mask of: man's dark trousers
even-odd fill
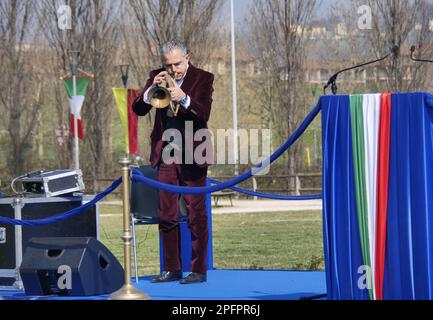
[[[163,251],[164,255],[164,271],[182,271],[182,266],[180,256],[181,245],[180,236],[180,228],[178,218],[179,206],[179,194],[160,190],[159,195],[160,198],[158,211],[159,221],[159,229],[164,245]],[[188,211],[188,222],[191,233],[192,249],[192,258],[190,271],[205,274],[207,269],[206,259],[209,234],[206,210],[206,194],[201,195],[183,195]],[[203,168],[192,165],[168,164],[160,163],[158,167],[158,181],[164,183],[183,186],[194,187],[199,187],[206,186],[207,174],[207,168]]]

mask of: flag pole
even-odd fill
[[[78,60],[77,62],[80,52],[78,51],[69,51],[71,55],[72,60],[71,63],[71,70],[73,86],[73,97],[77,97],[77,86],[76,81],[78,70]],[[75,169],[79,169],[80,168],[79,159],[79,147],[78,126],[78,121],[77,116],[78,115],[74,114],[74,159]]]
[[[234,138],[233,143],[233,153],[235,168],[235,176],[239,175],[238,156],[238,134],[237,111],[237,96],[236,73],[236,66],[235,43],[234,8],[233,0],[230,1],[231,15],[231,42],[232,64],[232,87],[233,121],[233,134]]]

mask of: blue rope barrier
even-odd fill
[[[260,172],[268,166],[284,153],[303,133],[315,118],[321,109],[319,102],[314,109],[310,112],[300,125],[284,144],[277,149],[271,156],[254,167],[241,175],[228,181],[222,182],[212,179],[216,185],[203,187],[183,187],[162,183],[144,176],[139,170],[132,168],[132,180],[138,182],[143,182],[155,188],[171,192],[182,194],[200,194],[211,193],[229,188],[242,193],[267,198],[283,200],[300,200],[321,199],[322,195],[294,196],[288,196],[274,195],[257,192],[235,187],[234,186],[248,179],[252,176],[254,171]],[[62,214],[59,214],[48,218],[35,220],[20,220],[4,217],[0,217],[0,223],[24,226],[38,226],[55,223],[61,221],[74,217],[101,200],[116,189],[122,182],[120,178],[113,182],[111,186],[99,194],[92,200],[85,204]]]
[[[8,224],[13,225],[28,226],[32,226],[34,227],[54,223],[68,219],[78,215],[85,211],[85,210],[101,200],[116,189],[122,182],[122,178],[120,178],[113,182],[111,186],[97,195],[92,200],[81,206],[73,209],[62,214],[60,214],[47,218],[36,220],[21,220],[13,219],[5,217],[0,217],[0,223]]]
[[[252,196],[256,196],[262,198],[272,199],[279,200],[315,200],[322,199],[322,194],[305,195],[295,196],[291,196],[277,195],[259,192],[254,191],[237,187],[230,187],[231,190],[244,194]],[[221,182],[215,179],[211,178],[209,178],[210,183],[220,184]]]
[[[133,168],[132,171],[132,179],[136,182],[142,182],[147,184],[154,188],[170,192],[181,194],[200,194],[211,193],[232,187],[248,179],[252,176],[254,171],[259,172],[268,166],[283,154],[303,133],[315,118],[322,108],[319,102],[315,107],[306,117],[298,128],[294,132],[285,143],[278,148],[272,155],[253,168],[239,176],[216,185],[201,187],[189,187],[177,186],[160,182],[146,177],[138,170]]]

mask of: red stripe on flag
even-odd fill
[[[386,246],[387,224],[388,189],[389,177],[390,140],[391,116],[391,93],[384,93],[381,97],[380,125],[379,130],[379,144],[378,167],[377,192],[376,235],[375,266],[376,265],[375,279],[376,297],[377,300],[383,300],[383,284]]]
[[[77,119],[78,134],[78,138],[81,140],[85,139],[84,138],[84,133],[81,119]],[[70,131],[73,137],[74,137],[75,132],[74,134],[74,116],[75,115],[71,114],[70,129]]]
[[[129,149],[129,153],[134,155],[138,154],[138,117],[134,112],[132,109],[132,105],[135,100],[139,94],[140,92],[137,90],[132,89],[128,89],[128,127]]]

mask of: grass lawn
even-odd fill
[[[218,269],[234,269],[319,270],[324,269],[323,256],[321,211],[308,211],[306,212],[252,213],[244,214],[222,214],[213,216],[213,243],[214,267]],[[159,242],[157,225],[138,226],[137,231],[139,275],[159,274]],[[120,238],[122,227],[121,206],[108,206],[100,205],[100,239],[113,253],[123,265],[123,244]]]

